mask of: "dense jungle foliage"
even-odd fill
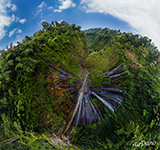
[[[115,149],[119,150],[142,149],[157,149],[160,144],[160,89],[160,61],[160,53],[156,47],[152,44],[150,39],[130,33],[121,33],[120,31],[98,28],[81,31],[81,27],[74,24],[70,25],[63,21],[59,23],[57,21],[50,23],[42,22],[43,29],[37,32],[31,37],[26,36],[24,40],[16,46],[12,47],[12,45],[5,51],[1,51],[0,62],[0,121],[1,128],[0,133],[0,147],[5,150],[10,149],[55,149],[59,148],[64,149],[96,149],[100,150],[106,149],[110,150]],[[101,87],[103,82],[108,82],[109,86],[124,89],[124,100],[122,104],[118,106],[116,110],[112,111],[102,105],[102,102],[97,102],[96,98],[91,98],[96,101],[97,106],[102,112],[103,117],[97,123],[89,124],[85,126],[71,126],[66,135],[72,144],[64,145],[59,142],[54,142],[50,139],[60,138],[72,115],[73,109],[76,104],[77,89],[79,89],[83,81],[85,72],[81,69],[80,64],[89,71],[89,78],[88,82],[90,90],[96,87]],[[128,70],[130,72],[121,76],[115,81],[108,78],[105,80],[101,77],[96,77],[116,67],[121,64],[126,64],[124,71]],[[144,140],[145,142],[156,141],[156,145],[143,145],[135,146],[135,142],[139,143]]]

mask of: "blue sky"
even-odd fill
[[[147,36],[153,40],[156,46],[160,46],[159,42],[160,40],[160,20],[158,16],[160,13],[159,9],[157,6],[160,2],[157,0],[141,0],[104,0],[45,0],[47,1],[39,0],[0,0],[0,49],[4,48],[12,42],[16,43],[18,41],[22,41],[26,36],[31,36],[38,30],[42,29],[42,22],[45,21],[49,22],[54,21],[59,21],[63,20],[71,24],[81,25],[83,31],[85,29],[100,27],[103,28],[107,27],[111,29],[119,29],[123,32],[130,32],[140,34],[143,36]]]

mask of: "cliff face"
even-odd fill
[[[69,24],[63,21],[60,25],[58,22],[49,24],[45,22],[43,30],[37,32],[31,37],[26,36],[24,40],[12,49],[2,52],[1,58],[1,66],[0,83],[1,87],[0,104],[0,108],[3,120],[5,124],[5,129],[11,136],[17,136],[23,142],[27,144],[29,143],[44,133],[49,136],[46,131],[50,132],[51,136],[60,137],[67,136],[76,145],[83,149],[108,149],[113,149],[130,148],[135,141],[145,138],[147,141],[158,140],[157,131],[158,122],[157,117],[158,112],[154,113],[153,108],[158,106],[160,94],[159,91],[159,58],[160,54],[147,37],[142,37],[128,33],[124,33],[106,28],[104,29],[91,29],[81,32],[79,26]],[[84,126],[82,127],[74,127],[76,126]]]

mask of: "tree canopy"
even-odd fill
[[[74,24],[70,25],[64,21],[60,23],[56,21],[51,23],[42,22],[43,29],[37,32],[31,37],[25,36],[24,40],[16,46],[10,48],[5,51],[3,50],[0,57],[0,114],[1,116],[0,121],[1,127],[0,146],[4,149],[11,148],[5,144],[7,138],[10,143],[14,141],[11,146],[17,145],[21,148],[25,147],[32,148],[36,145],[40,150],[42,145],[47,149],[56,148],[65,148],[66,146],[53,144],[52,138],[60,138],[67,127],[65,134],[74,146],[69,145],[71,149],[153,149],[157,149],[160,144],[160,123],[159,121],[160,105],[159,101],[160,97],[160,76],[160,62],[159,64],[160,53],[156,47],[152,44],[150,39],[130,33],[124,33],[114,30],[97,28],[81,31],[81,27]],[[133,147],[134,143],[144,141],[156,141],[156,145]]]

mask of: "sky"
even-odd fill
[[[53,21],[59,21],[63,20],[70,24],[74,24],[73,23],[82,27],[81,29],[84,30],[91,28],[104,28],[106,27],[112,29],[119,30],[119,28],[121,32],[131,32],[134,34],[139,34],[142,36],[146,36],[151,39],[155,46],[159,49],[160,47],[160,16],[159,18],[160,10],[159,8],[160,4],[160,0],[44,0],[34,0],[0,0],[0,50],[5,49],[8,44],[8,47],[12,41],[15,45],[17,41],[21,42],[26,36],[33,36],[34,33],[43,28],[41,24],[44,21],[50,23]]]

